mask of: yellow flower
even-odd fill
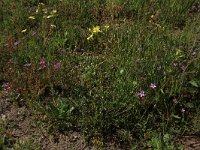
[[[93,34],[92,34],[86,38],[88,39],[86,40],[89,40],[93,38]]]
[[[25,29],[20,32],[24,33],[28,30],[26,29]]]
[[[39,7],[35,10],[36,14],[40,13],[39,12]]]
[[[150,18],[153,19],[156,17],[153,15],[151,15]]]
[[[176,51],[176,56],[179,57],[183,57],[183,51],[181,49],[177,48]]]
[[[94,28],[93,26],[92,32],[95,33],[101,32],[100,27],[101,26],[95,26]]]
[[[49,13],[52,14],[56,14],[57,12],[56,8],[55,10],[53,10]]]
[[[44,6],[46,4],[42,3],[40,3],[38,4]]]
[[[111,26],[105,25],[104,28],[107,29]]]
[[[52,24],[51,25],[50,24],[51,28],[56,28],[56,25]]]
[[[163,27],[159,24],[155,23],[155,25],[158,27],[156,28],[161,28]]]
[[[54,17],[54,15],[50,15],[46,16],[47,15],[43,16],[44,19],[48,19]]]
[[[35,18],[35,16],[30,16],[27,18],[34,20]]]
[[[48,18],[47,19],[54,17],[54,15],[50,15],[46,17]]]

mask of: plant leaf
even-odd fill
[[[190,84],[195,87],[199,87],[198,83],[196,81],[192,80],[193,81],[189,81]]]

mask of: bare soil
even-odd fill
[[[54,150],[94,150],[99,148],[92,147],[87,145],[87,143],[81,135],[80,133],[76,132],[72,132],[67,134],[63,134],[59,133],[52,135],[48,133],[48,126],[41,122],[37,123],[37,116],[33,115],[27,107],[28,106],[20,106],[14,102],[10,102],[9,94],[4,91],[0,91],[0,128],[2,127],[2,123],[4,124],[3,128],[6,129],[0,137],[4,137],[4,143],[7,147],[11,149],[19,147],[25,143],[30,143],[30,149]],[[177,142],[182,144],[184,146],[184,150],[200,150],[200,136],[183,136],[178,138]],[[103,149],[114,150],[119,150],[121,149],[114,144],[110,143]],[[0,147],[1,150],[1,144]]]
[[[76,132],[72,132],[65,134],[57,133],[53,135],[48,133],[48,126],[44,123],[41,122],[37,123],[37,116],[32,114],[29,109],[25,106],[20,106],[14,102],[10,102],[10,98],[9,94],[4,91],[0,91],[0,127],[1,129],[2,123],[4,124],[3,128],[6,130],[3,133],[0,137],[3,136],[5,140],[4,144],[9,148],[11,149],[14,147],[19,147],[25,143],[29,143],[31,148],[32,149],[53,150],[94,150],[99,148],[89,146],[87,143],[81,135],[80,133]],[[111,143],[108,143],[105,149],[113,150],[120,149],[120,148],[115,145]],[[0,146],[0,150],[1,150],[1,144]]]

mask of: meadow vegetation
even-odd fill
[[[27,106],[33,111],[43,116],[42,121],[48,123],[50,132],[56,132],[78,131],[82,133],[89,143],[100,147],[109,141],[116,141],[133,149],[152,147],[156,149],[164,148],[169,149],[175,149],[170,140],[172,136],[198,131],[200,127],[199,121],[200,95],[200,16],[198,8],[199,4],[198,0],[114,0],[2,0],[0,4],[0,79],[1,89],[12,93],[13,102],[22,103]]]

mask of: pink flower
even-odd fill
[[[61,53],[65,53],[66,51],[63,47],[61,50]]]
[[[40,63],[39,61],[40,67],[37,69],[40,70],[45,69],[47,66],[47,64],[45,60],[43,59],[41,59]]]
[[[11,85],[8,81],[6,84],[5,82],[2,86],[3,90],[10,90],[11,89]]]
[[[61,68],[61,62],[59,62],[53,65],[54,69],[58,70],[59,69]]]
[[[186,110],[183,108],[181,110],[182,113],[185,113]]]
[[[45,65],[46,63],[44,59],[41,59],[40,63],[38,64],[42,65]]]
[[[193,53],[192,51],[192,56],[198,55],[197,54],[197,52],[195,50]]]
[[[138,94],[141,98],[145,96],[145,93],[142,89]]]
[[[20,41],[16,41],[15,43],[14,41],[14,46],[15,46],[19,45]]]
[[[149,87],[153,89],[157,88],[156,87],[156,84],[155,83],[151,83]]]

